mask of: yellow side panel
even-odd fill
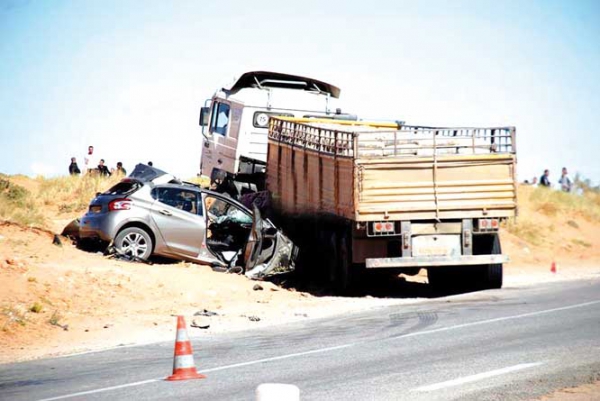
[[[467,160],[460,157],[442,157],[434,163],[433,158],[417,160],[383,159],[378,162],[373,160],[363,163],[357,162],[357,180],[358,196],[357,219],[362,221],[389,218],[393,220],[480,217],[486,216],[503,217],[514,216],[516,208],[516,194],[514,176],[514,157],[511,155],[493,156]]]

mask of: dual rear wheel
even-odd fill
[[[443,290],[456,289],[462,290],[479,289],[498,289],[502,287],[503,281],[503,264],[489,264],[487,265],[464,266],[450,267],[436,267],[428,269],[428,280],[431,285],[437,289]],[[482,255],[486,254],[497,255],[501,254],[500,240],[497,234],[480,236],[474,247],[474,253]]]

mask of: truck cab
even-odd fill
[[[200,166],[200,174],[210,177],[212,184],[230,181],[235,184],[229,192],[233,196],[239,196],[248,191],[253,192],[264,188],[264,177],[266,165],[269,121],[271,117],[322,118],[339,119],[357,119],[351,114],[342,114],[339,103],[340,89],[333,85],[319,80],[290,74],[262,71],[253,71],[242,74],[233,84],[217,90],[211,99],[207,100],[200,112],[200,124],[202,128],[203,142]]]

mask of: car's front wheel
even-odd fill
[[[147,231],[138,227],[129,227],[119,232],[114,242],[115,247],[119,253],[120,253],[133,258],[138,258],[143,260],[147,260],[151,256],[153,248],[153,243],[152,238]]]

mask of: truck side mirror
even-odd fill
[[[201,107],[200,112],[199,125],[204,127],[208,125],[209,112],[210,108],[208,107]]]

